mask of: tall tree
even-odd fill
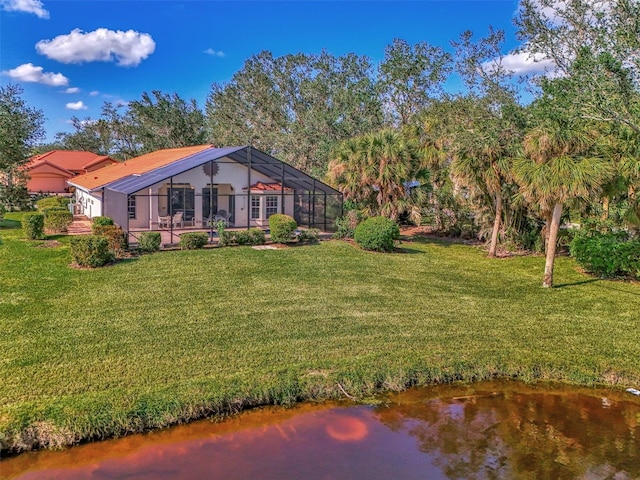
[[[144,91],[140,100],[130,102],[128,106],[133,129],[136,139],[142,145],[141,154],[161,149],[204,144],[207,138],[204,115],[197,105],[195,100],[186,101],[177,94],[168,94],[155,90],[150,95]]]
[[[32,153],[32,149],[44,136],[44,116],[42,111],[28,106],[21,96],[24,90],[19,86],[10,84],[5,87],[0,87],[0,171],[4,186],[8,189],[13,188],[14,180],[20,166],[24,165]]]
[[[394,39],[392,43],[385,48],[385,54],[378,71],[378,86],[385,111],[387,124],[397,126],[405,126],[416,123],[418,119],[418,114],[431,104],[434,99],[440,97],[443,91],[443,84],[451,72],[452,68],[452,58],[450,54],[440,47],[431,45],[426,42],[420,42],[412,46],[403,39]]]
[[[348,198],[360,202],[371,202],[372,213],[386,216],[396,220],[400,213],[408,212],[412,219],[419,221],[419,199],[414,198],[409,190],[411,181],[419,181],[421,186],[428,185],[429,173],[424,156],[420,155],[418,145],[412,140],[408,139],[396,130],[387,129],[350,139],[342,143],[335,149],[329,166],[328,177]]]
[[[588,199],[611,177],[613,170],[611,162],[607,161],[604,154],[600,132],[595,128],[586,124],[578,119],[553,117],[544,107],[545,100],[543,97],[539,124],[526,135],[523,145],[523,156],[514,162],[514,176],[520,187],[521,195],[529,202],[538,204],[549,225],[543,286],[552,288],[554,263],[561,218],[564,206],[568,201],[581,198]]]
[[[330,150],[340,141],[380,127],[382,121],[381,108],[372,79],[370,60],[354,54],[336,57],[324,52],[318,55],[292,54],[276,57],[266,50],[247,59],[241,70],[235,73],[229,83],[213,83],[206,105],[207,124],[213,143],[224,145],[252,144],[304,170],[318,174],[325,173]]]
[[[535,61],[548,63],[556,78],[563,78],[563,89],[568,100],[565,108],[585,119],[623,124],[640,133],[640,103],[638,95],[640,78],[640,0],[521,0],[516,22],[519,37],[523,42],[522,51]]]
[[[504,32],[490,28],[488,36],[474,41],[472,32],[466,31],[454,42],[456,70],[466,86],[466,92],[447,104],[449,147],[452,159],[451,172],[455,180],[469,189],[478,198],[487,198],[489,207],[493,215],[489,252],[490,257],[495,257],[505,204],[508,199],[506,192],[511,175],[511,161],[522,138],[524,126],[524,116],[518,102],[517,92],[510,77],[511,73],[503,65],[502,46],[504,42]]]

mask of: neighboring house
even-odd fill
[[[225,219],[230,227],[267,227],[269,215],[283,213],[293,216],[300,225],[315,226],[326,230],[332,228],[336,218],[342,214],[342,195],[330,186],[271,156],[252,147],[214,148],[212,144],[172,149],[160,150],[69,179],[68,183],[75,188],[76,209],[90,217],[104,215],[110,217],[126,231],[184,228],[209,229],[216,220]]]
[[[79,151],[54,150],[49,152],[31,157],[29,161],[21,169],[28,176],[27,189],[29,193],[49,193],[64,194],[69,192],[67,180],[75,176],[93,171],[118,162],[107,156],[101,156],[91,152]]]

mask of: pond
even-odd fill
[[[554,385],[527,385],[516,382],[485,382],[471,385],[449,385],[415,389],[380,397],[374,406],[342,403],[301,404],[292,408],[265,408],[252,410],[218,423],[205,420],[145,434],[83,445],[62,451],[31,452],[0,461],[0,477],[10,479],[157,479],[211,478],[216,479],[463,479],[505,478],[630,479],[640,478],[640,398],[620,390],[579,388]]]

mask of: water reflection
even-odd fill
[[[218,423],[203,421],[158,432],[80,446],[65,451],[29,453],[0,462],[0,477],[5,478],[35,479],[192,478],[249,479],[314,479],[361,478],[372,479],[455,478],[466,479],[505,478],[542,478],[623,479],[640,478],[640,400],[625,393],[604,390],[532,387],[509,382],[462,386],[446,386],[414,390],[385,397],[382,406],[303,405],[292,409],[261,409]]]

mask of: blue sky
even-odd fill
[[[376,63],[383,59],[384,49],[395,37],[413,43],[424,41],[450,49],[449,41],[468,29],[481,36],[486,34],[490,24],[507,32],[506,51],[517,46],[512,19],[518,7],[517,0],[417,1],[235,1],[183,0],[147,1],[89,0],[0,0],[0,84],[17,83],[23,86],[25,101],[45,112],[47,139],[52,140],[56,132],[69,130],[70,116],[98,118],[104,100],[116,103],[139,99],[143,91],[159,90],[169,93],[176,92],[185,99],[195,98],[202,108],[212,82],[228,81],[248,57],[263,50],[271,50],[276,56],[291,53],[316,53],[324,49],[335,56],[352,52],[368,56]]]

